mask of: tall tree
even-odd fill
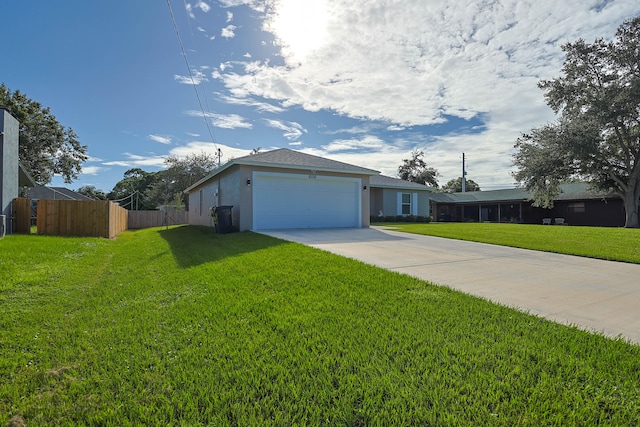
[[[438,186],[437,178],[439,174],[437,170],[428,166],[424,159],[424,152],[416,150],[412,151],[410,159],[403,159],[403,164],[398,169],[398,177],[404,180],[432,186],[437,188]]]
[[[533,193],[535,205],[546,207],[553,206],[553,199],[560,193],[559,184],[569,178],[578,178],[590,182],[592,189],[615,192],[623,199],[626,213],[625,227],[639,228],[638,207],[640,196],[640,16],[623,23],[617,31],[615,39],[609,42],[597,38],[592,45],[581,39],[574,43],[567,43],[562,47],[566,55],[561,77],[540,82],[539,87],[545,91],[546,103],[560,116],[557,120],[521,136],[515,145],[514,164],[517,168],[514,177]]]
[[[184,157],[170,156],[165,159],[167,169],[158,173],[158,177],[147,193],[150,201],[157,206],[171,204],[175,203],[176,199],[179,197],[188,210],[188,197],[182,192],[188,187],[207,175],[217,167],[217,157],[203,152],[198,154],[190,154]]]
[[[441,189],[444,192],[448,193],[461,192],[462,190],[462,177],[458,177],[447,182]],[[466,179],[465,190],[466,192],[480,191],[479,185],[474,181],[470,179]]]
[[[133,168],[126,171],[122,180],[121,179],[107,195],[108,200],[120,201],[122,206],[130,210],[143,210],[156,208],[147,199],[146,194],[156,180],[158,172],[147,172],[139,168]]]
[[[81,171],[82,163],[88,159],[87,152],[87,147],[80,144],[74,131],[70,128],[62,126],[51,112],[49,108],[45,108],[39,103],[30,99],[18,90],[12,92],[6,85],[0,84],[0,105],[6,108],[19,122],[19,159],[39,186],[51,182],[53,175],[57,174],[61,176],[66,183],[71,183]]]
[[[107,196],[103,191],[98,189],[94,186],[90,185],[86,185],[79,188],[76,192],[91,198],[95,200],[107,200]]]

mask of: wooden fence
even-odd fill
[[[15,198],[13,201],[13,217],[14,221],[13,226],[13,233],[30,233],[32,213],[31,199],[27,198]]]
[[[183,210],[154,211],[142,210],[144,211],[131,210],[128,215],[128,229],[137,229],[173,225],[188,224],[188,212]]]
[[[38,234],[72,236],[85,236],[102,237],[112,239],[127,229],[128,221],[128,211],[112,202],[108,201],[47,200],[39,200],[37,207],[37,224]]]

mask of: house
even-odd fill
[[[74,200],[89,201],[94,199],[63,187],[54,187],[36,186],[29,189],[27,197],[34,201],[41,200]]]
[[[431,215],[430,208],[430,200],[432,199],[435,189],[431,187],[416,183],[382,175],[375,175],[370,177],[370,213],[373,217],[410,215],[427,217]]]
[[[544,218],[564,218],[565,222],[572,225],[609,226],[624,226],[625,220],[624,206],[621,198],[614,194],[590,191],[587,183],[572,183],[560,185],[561,192],[554,201],[554,206],[551,210],[532,206],[531,193],[521,188],[446,194],[446,193],[433,194],[430,203],[435,221],[481,222],[504,222],[542,224]]]
[[[370,178],[379,174],[377,171],[288,149],[276,149],[231,160],[185,190],[189,198],[189,224],[211,226],[213,222],[210,209],[214,207],[231,206],[231,219],[233,226],[240,230],[258,230],[296,228],[368,227],[370,219]]]

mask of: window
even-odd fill
[[[585,213],[585,203],[583,202],[575,202],[573,203],[569,203],[567,208],[569,213]]]
[[[199,214],[202,215],[203,215],[203,203],[204,199],[203,194],[203,189],[199,190]]]
[[[411,204],[411,194],[409,193],[402,193],[402,197],[401,210],[402,215],[409,215],[412,213]]]

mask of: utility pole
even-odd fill
[[[221,165],[221,162],[222,152],[220,148],[219,147],[217,151],[218,163],[218,167],[222,166]]]
[[[466,192],[466,178],[465,159],[465,155],[463,151],[462,156],[462,180],[461,178],[462,184],[462,191],[463,193]]]

